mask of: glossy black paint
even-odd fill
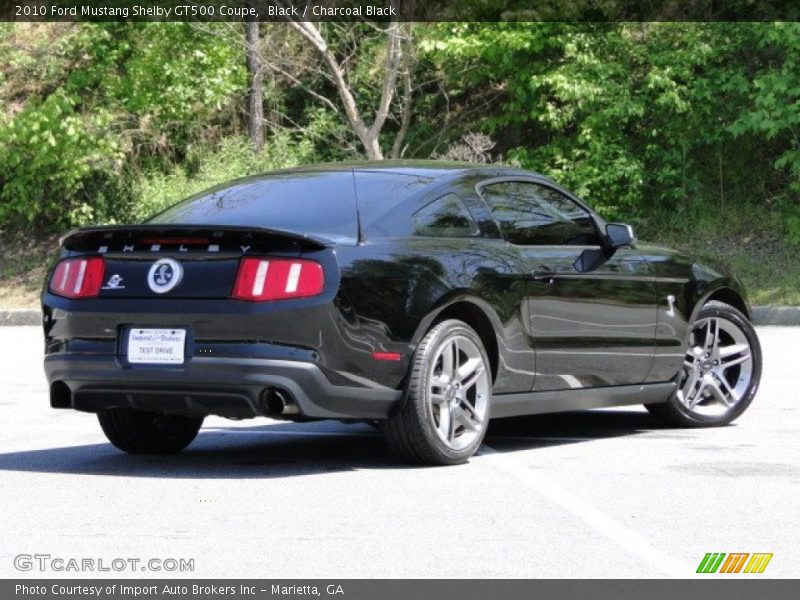
[[[328,237],[318,231],[287,231],[261,223],[169,222],[168,214],[140,226],[81,229],[62,239],[62,256],[97,255],[101,250],[107,261],[106,277],[119,274],[126,288],[103,289],[98,298],[70,300],[44,290],[42,298],[46,344],[45,370],[52,387],[68,386],[72,407],[87,411],[122,404],[157,409],[159,393],[170,410],[247,417],[266,413],[258,400],[264,387],[276,385],[293,393],[305,417],[384,418],[399,400],[415,345],[437,319],[455,317],[464,320],[480,334],[492,362],[496,416],[665,400],[681,367],[689,324],[705,300],[722,299],[750,315],[745,293],[737,279],[671,251],[639,243],[615,249],[609,242],[598,245],[515,246],[506,242],[481,195],[481,186],[494,181],[530,181],[555,189],[588,210],[588,206],[541,175],[504,167],[406,161],[326,165],[234,181],[239,200],[257,211],[261,182],[277,177],[320,179],[320,174],[351,172],[355,182],[365,172],[373,195],[382,173],[415,178],[400,198],[393,196],[366,228],[337,223],[337,235]],[[238,261],[242,255],[302,257],[322,262],[326,276],[323,294],[312,298],[256,303],[230,299]],[[126,363],[122,334],[128,327],[185,327],[190,334],[185,364],[177,367],[145,367]],[[415,236],[412,215],[448,193],[457,195],[477,225],[471,235],[459,238]],[[174,291],[159,297],[144,283],[149,265],[163,256],[182,261],[187,275]],[[149,239],[201,239],[200,245],[164,244],[154,252]],[[375,351],[401,353],[400,361],[374,360]],[[592,212],[591,219],[602,239],[606,223]],[[340,202],[350,202],[337,187]]]

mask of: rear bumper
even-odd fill
[[[70,354],[54,354],[45,357],[44,367],[51,392],[51,405],[91,412],[116,407],[127,407],[185,414],[216,415],[239,418],[271,415],[264,402],[264,390],[277,389],[286,394],[295,404],[300,415],[313,418],[356,419],[385,419],[401,397],[401,391],[383,387],[352,387],[332,384],[317,365],[309,362],[262,358],[196,357],[180,368],[131,367],[123,365],[113,356]]]

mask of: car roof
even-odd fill
[[[272,176],[284,173],[289,174],[316,173],[342,171],[347,171],[381,173],[390,173],[413,176],[426,177],[436,180],[452,178],[457,176],[471,174],[497,176],[510,175],[532,176],[549,179],[542,174],[517,168],[496,164],[477,163],[435,160],[406,159],[402,160],[344,161],[307,165],[267,172],[260,176]],[[258,179],[260,175],[254,175],[252,179]]]
[[[224,182],[206,189],[185,199],[189,200],[199,198],[209,194],[217,194],[239,186],[257,185],[262,181],[281,178],[302,179],[305,174],[309,175],[353,172],[358,173],[391,174],[404,176],[425,178],[424,186],[417,191],[423,194],[423,188],[428,191],[433,186],[446,185],[461,178],[472,176],[487,178],[504,177],[516,177],[535,178],[553,182],[551,178],[536,172],[497,164],[431,160],[409,160],[343,161],[300,166],[263,172]]]

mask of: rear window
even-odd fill
[[[353,172],[349,171],[283,173],[210,189],[183,201],[152,217],[147,223],[164,224],[254,226],[280,229],[324,237],[337,241],[357,238]],[[385,172],[362,172],[356,172],[356,184],[363,229],[380,235],[382,218],[411,194],[430,182],[430,178]]]

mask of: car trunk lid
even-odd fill
[[[90,255],[102,256],[106,262],[100,298],[230,298],[241,258],[247,256],[293,258],[320,253],[333,243],[328,240],[300,233],[260,227],[186,225],[137,225],[131,226],[91,227],[74,230],[60,240],[66,257]]]

